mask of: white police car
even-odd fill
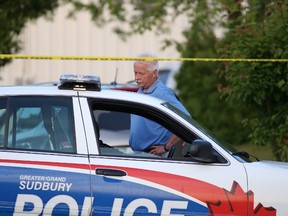
[[[84,216],[88,215],[131,216],[154,216],[227,215],[288,216],[288,164],[265,161],[250,161],[247,155],[226,146],[192,119],[166,102],[155,98],[133,92],[109,90],[101,90],[100,78],[90,76],[64,75],[59,86],[34,86],[0,87],[0,215],[22,215],[55,215]],[[168,157],[164,158],[142,152],[127,151],[117,146],[111,147],[101,132],[101,127],[115,127],[119,124],[130,124],[119,118],[112,118],[115,112],[125,115],[133,114],[140,115],[158,122],[180,137],[183,141],[170,151]]]

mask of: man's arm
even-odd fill
[[[149,153],[152,154],[157,155],[161,155],[169,151],[170,151],[171,147],[179,141],[182,140],[179,137],[173,134],[173,135],[168,142],[164,145],[155,145],[150,147],[150,149]]]

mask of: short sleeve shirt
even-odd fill
[[[153,145],[163,145],[167,143],[173,134],[168,130],[161,125],[153,121],[137,115],[131,115],[131,120],[130,135],[129,142],[132,149],[138,151],[144,151],[148,149]],[[156,82],[144,93],[162,99],[170,103],[185,113],[189,114],[185,108],[176,97],[173,91],[167,87],[157,78]],[[139,88],[138,93],[144,94],[143,88]]]

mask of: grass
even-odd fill
[[[261,160],[275,160],[274,156],[273,156],[271,148],[268,146],[258,146],[249,144],[245,144],[245,145],[234,146],[239,150],[245,151]]]

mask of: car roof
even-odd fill
[[[122,90],[116,89],[101,89],[101,91],[81,90],[71,90],[59,89],[57,85],[28,85],[22,86],[0,86],[0,96],[68,96],[72,97],[73,96],[92,97],[96,97],[104,99],[110,99],[143,103],[144,100],[146,104],[151,104],[156,105],[156,104],[160,105],[164,101],[158,98],[153,97],[148,95],[140,94],[133,91]]]
[[[137,85],[128,83],[122,84],[115,83],[107,84],[103,84],[102,82],[101,87],[103,89],[108,89],[121,90],[126,91],[137,92],[139,88]]]
[[[24,86],[1,86],[0,89],[0,96],[13,96],[36,95],[53,95],[58,96],[62,95],[69,96],[77,96],[77,92],[72,90],[59,90],[57,86],[52,86],[32,85],[26,85]]]
[[[149,95],[137,93],[138,92],[133,92],[122,90],[114,90],[110,89],[108,90],[104,89],[99,92],[87,91],[79,91],[79,95],[81,96],[90,97],[96,97],[105,99],[116,99],[124,101],[128,101],[146,104],[152,104],[154,105],[159,104],[159,105],[164,102],[163,100]]]

